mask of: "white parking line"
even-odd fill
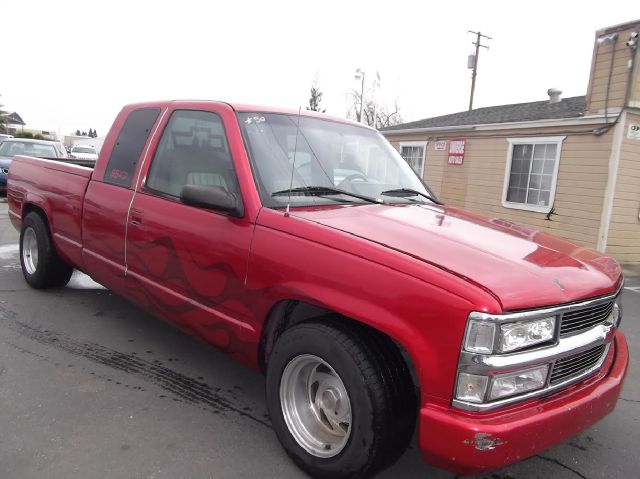
[[[626,287],[623,289],[638,293],[640,293],[640,286],[636,286],[638,287]]]

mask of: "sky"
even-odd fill
[[[344,117],[352,98],[352,91],[361,87],[353,75],[358,67],[365,71],[365,90],[370,92],[376,72],[380,74],[380,85],[375,91],[378,101],[392,105],[397,100],[404,122],[468,109],[471,73],[467,68],[467,57],[473,50],[474,36],[467,30],[480,31],[492,38],[480,53],[474,107],[479,107],[547,99],[547,88],[561,88],[564,97],[586,94],[595,30],[636,19],[640,14],[633,1],[462,1],[302,1],[242,1],[46,0],[16,1],[0,0],[1,34],[0,103],[5,111],[18,111],[29,127],[55,131],[62,135],[92,128],[105,135],[118,111],[127,103],[163,99],[207,99],[292,108],[306,107],[312,82],[317,76],[327,114]]]

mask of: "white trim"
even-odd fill
[[[589,124],[604,124],[603,120],[605,118],[603,114],[596,114],[592,115],[586,115],[581,117],[556,119],[537,120],[516,122],[492,123],[475,124],[456,126],[426,127],[424,128],[412,128],[399,130],[385,130],[379,132],[386,136],[404,134],[467,130],[474,131],[516,129],[531,128],[535,127],[578,126]],[[621,110],[619,108],[613,109],[609,109],[609,116],[614,115]]]
[[[539,120],[524,122],[518,122],[478,125],[476,129],[480,131],[489,130],[495,130],[512,129],[536,127],[543,128],[541,127],[572,126],[579,126],[587,124],[604,124],[604,113],[598,113],[598,114],[580,117],[573,119],[549,120]],[[609,117],[613,116],[621,112],[621,108],[609,108],[608,113]]]
[[[418,146],[423,147],[423,154],[420,174],[420,178],[424,180],[424,165],[425,167],[427,149],[428,141],[404,141],[399,143],[399,152],[401,156],[403,146],[414,147]]]
[[[627,113],[624,111],[615,127],[612,142],[611,155],[609,160],[607,185],[605,190],[597,244],[597,250],[604,253],[606,250],[608,240],[608,236],[613,208],[614,198],[617,181],[619,162],[622,142],[624,138],[624,133]]]
[[[166,106],[157,122],[155,127],[148,140],[147,147],[144,153],[137,176],[135,177],[134,190],[130,200],[125,221],[124,256],[124,276],[127,276],[128,272],[128,251],[127,247],[128,241],[128,227],[133,203],[138,190],[138,186],[140,181],[140,177],[145,165],[149,151],[157,133],[163,121],[166,114],[169,110],[169,106]]]
[[[509,144],[503,185],[502,206],[506,208],[530,211],[546,214],[550,212],[554,203],[562,145],[567,136],[551,136],[547,137],[507,138]],[[557,145],[555,163],[551,186],[548,206],[541,206],[510,202],[507,201],[509,181],[511,174],[511,169],[513,150],[514,145],[523,144],[547,144],[552,143]],[[533,164],[533,158],[531,163]]]

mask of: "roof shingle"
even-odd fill
[[[578,96],[563,99],[556,103],[551,103],[547,100],[541,101],[487,107],[405,123],[384,128],[380,131],[387,131],[456,126],[529,121],[553,119],[574,118],[583,116],[585,108],[585,96]]]

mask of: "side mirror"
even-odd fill
[[[233,216],[239,217],[243,215],[243,208],[239,201],[225,189],[217,186],[189,185],[185,185],[181,191],[180,198],[183,203],[188,205],[210,209],[223,212]]]

